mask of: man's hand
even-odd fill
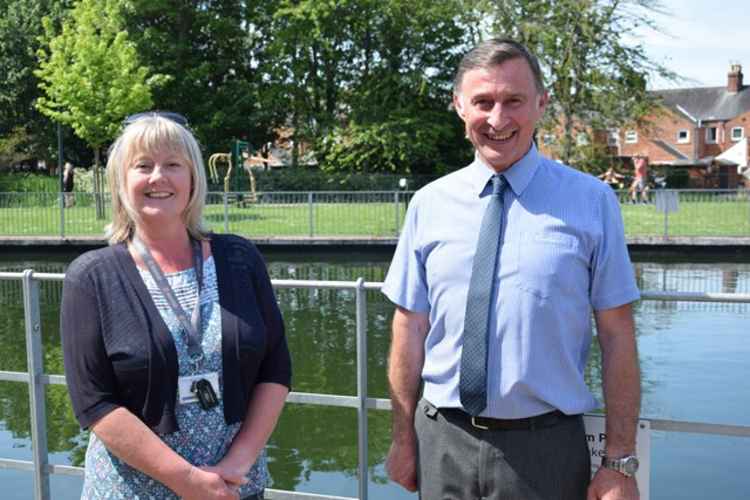
[[[629,478],[616,471],[600,467],[592,480],[588,489],[587,500],[639,500],[640,497],[636,481],[634,477]]]
[[[386,468],[389,478],[407,490],[413,492],[417,490],[417,461],[416,440],[407,440],[404,442],[399,442],[393,441],[386,459]]]

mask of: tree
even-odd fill
[[[649,59],[641,43],[633,45],[627,40],[636,38],[636,32],[641,29],[659,30],[650,15],[661,10],[657,0],[494,0],[481,2],[480,9],[492,15],[494,32],[505,34],[525,44],[539,59],[543,69],[551,100],[542,128],[549,133],[562,132],[562,138],[553,146],[563,162],[573,161],[584,167],[589,159],[586,153],[596,150],[584,144],[578,146],[574,138],[579,131],[591,134],[592,130],[607,130],[641,120],[656,102],[655,97],[648,92],[646,84],[650,74],[656,74],[667,79],[675,79],[676,75],[661,65]]]
[[[229,152],[232,139],[241,139],[250,142],[256,147],[271,139],[272,117],[276,109],[265,106],[258,93],[262,85],[262,74],[256,69],[263,59],[262,49],[268,36],[264,28],[275,6],[274,0],[241,1],[237,0],[176,2],[172,0],[134,0],[126,16],[127,26],[144,64],[172,77],[166,84],[156,89],[153,94],[154,105],[158,108],[180,112],[187,117],[193,130],[208,154],[215,152]]]
[[[37,65],[36,53],[40,45],[39,38],[44,32],[40,19],[46,15],[58,26],[71,0],[9,0],[0,2],[0,77],[0,140],[1,162],[12,162],[40,158],[48,159],[55,156],[57,142],[55,125],[37,110],[34,103],[41,94],[36,76],[32,73]],[[66,149],[69,153],[68,157],[80,162],[82,150],[78,142],[71,141],[66,137]]]
[[[353,0],[334,2],[285,0],[281,3],[273,18],[274,39],[269,47],[275,66],[268,70],[278,101],[286,101],[290,113],[289,124],[295,132],[295,146],[303,141],[314,144],[321,167],[328,171],[395,172],[427,172],[459,166],[470,153],[463,140],[460,124],[449,110],[451,77],[458,61],[456,49],[466,42],[466,33],[460,23],[462,14],[460,2],[453,0],[436,3],[423,0]]]
[[[149,75],[149,69],[140,64],[135,45],[129,41],[127,32],[123,28],[122,3],[117,0],[79,0],[62,25],[62,32],[57,34],[50,18],[43,18],[44,32],[43,47],[38,50],[39,68],[35,73],[40,79],[40,87],[46,94],[37,100],[37,108],[52,119],[70,126],[94,151],[95,162],[94,171],[97,217],[103,218],[99,169],[100,149],[118,133],[124,117],[134,112],[149,109],[152,103],[151,88],[165,80],[162,75]]]

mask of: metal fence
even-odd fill
[[[21,280],[22,284],[28,372],[0,371],[0,381],[24,382],[29,385],[32,450],[33,461],[15,460],[0,457],[0,467],[33,472],[33,500],[50,500],[49,474],[83,475],[83,468],[49,463],[46,431],[45,384],[65,385],[64,375],[52,375],[43,373],[43,362],[39,282],[44,281],[61,281],[65,275],[54,273],[34,273],[31,269],[20,272],[0,272],[0,280]],[[368,432],[367,410],[391,410],[389,399],[367,397],[367,313],[366,294],[367,290],[379,290],[383,284],[378,282],[366,282],[360,277],[357,281],[322,281],[274,280],[273,285],[277,288],[341,289],[354,291],[356,298],[356,346],[357,396],[292,392],[286,401],[292,403],[354,408],[357,410],[358,436],[358,500],[368,500],[367,466],[368,462]],[[669,420],[650,419],[651,430],[720,435],[738,437],[750,437],[750,426],[740,426]],[[750,304],[750,294],[682,292],[642,292],[641,300],[739,303]],[[267,498],[274,500],[356,500],[350,497],[338,497],[277,490],[267,490]]]
[[[616,191],[620,203],[627,237],[750,237],[750,190],[744,189],[731,190],[727,189],[703,190],[690,189],[678,190],[659,189],[651,191],[643,201],[640,197],[634,201],[626,190]]]
[[[313,192],[307,192],[209,193],[204,214],[210,229],[219,232],[231,232],[253,237],[397,237],[401,229],[406,208],[414,192],[402,191]],[[632,203],[627,191],[617,191],[628,237],[750,237],[750,190],[655,190],[648,194],[647,202]],[[91,193],[73,193],[74,206],[64,208],[64,196],[52,193],[0,193],[0,236],[101,236],[109,218],[109,195],[102,195],[102,218],[97,219],[95,198]]]

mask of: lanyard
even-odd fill
[[[163,273],[148,249],[137,236],[133,236],[133,245],[140,255],[155,282],[186,333],[189,355],[195,362],[202,357],[201,340],[201,312],[200,295],[203,278],[203,262],[201,244],[198,240],[191,238],[191,244],[196,275],[198,283],[197,302],[190,319],[180,304],[174,292]]]

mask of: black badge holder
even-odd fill
[[[192,393],[196,395],[203,410],[208,410],[218,405],[218,398],[210,382],[204,378],[193,382],[190,389]]]

